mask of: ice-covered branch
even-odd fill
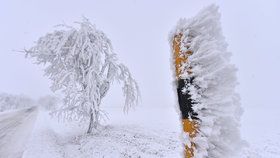
[[[38,40],[35,46],[25,51],[28,56],[35,58],[38,64],[46,64],[45,74],[52,80],[52,84],[51,88],[53,91],[62,90],[65,94],[65,104],[58,113],[69,119],[79,119],[84,120],[84,118],[91,117],[90,124],[98,124],[100,116],[95,116],[101,114],[100,106],[102,99],[106,94],[114,80],[118,80],[124,82],[123,91],[125,98],[125,109],[137,104],[139,92],[136,81],[132,77],[128,69],[124,65],[119,64],[116,56],[113,52],[111,42],[108,38],[102,31],[98,30],[86,18],[84,21],[77,23],[81,26],[79,28],[69,27],[65,30],[54,31],[53,33],[49,33]]]

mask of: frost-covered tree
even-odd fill
[[[176,27],[171,33],[170,39],[171,47],[173,47],[174,39],[179,39],[178,43],[180,43],[179,48],[182,56],[186,56],[186,59],[179,63],[180,67],[177,71],[181,72],[179,77],[186,81],[185,87],[181,89],[183,93],[188,93],[191,97],[193,113],[198,120],[198,128],[195,137],[191,136],[190,133],[186,133],[186,145],[190,145],[189,142],[194,142],[194,157],[199,158],[211,157],[212,158],[227,158],[235,156],[239,152],[242,142],[240,137],[239,126],[240,118],[242,111],[240,103],[239,95],[234,91],[237,84],[236,67],[230,63],[230,59],[231,53],[227,51],[227,45],[221,31],[220,16],[217,6],[211,5],[194,17],[190,19],[181,19],[178,23]]]
[[[25,108],[34,106],[36,105],[34,101],[30,98],[24,95],[14,95],[5,93],[1,93],[0,96],[0,112],[2,112],[8,110],[12,110]]]
[[[46,64],[45,74],[51,79],[52,83],[51,89],[54,91],[61,90],[65,93],[64,105],[57,113],[58,115],[68,120],[75,119],[81,121],[89,120],[89,125],[87,133],[90,133],[97,128],[103,115],[100,107],[102,99],[106,96],[111,84],[116,81],[122,84],[122,89],[125,99],[124,111],[137,104],[139,96],[139,90],[136,82],[132,77],[131,73],[125,65],[119,63],[116,56],[113,52],[111,42],[105,34],[94,26],[86,19],[84,21],[79,23],[80,28],[76,28],[67,26],[66,29],[52,32],[40,38],[37,42],[35,46],[25,51],[26,55],[36,59],[37,64]]]

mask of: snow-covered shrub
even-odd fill
[[[40,97],[37,102],[37,105],[41,107],[45,110],[52,112],[53,112],[59,108],[60,104],[60,100],[59,98],[55,96],[48,95],[46,96]]]
[[[26,96],[22,95],[14,95],[5,93],[1,93],[0,96],[0,112],[2,112],[8,110],[12,110],[25,108],[35,106],[35,102],[30,98]]]
[[[132,78],[131,74],[126,66],[118,62],[116,56],[113,52],[111,42],[103,32],[97,29],[86,19],[80,23],[80,28],[69,27],[65,27],[65,30],[60,30],[49,33],[39,39],[35,46],[26,51],[26,55],[36,59],[37,64],[46,64],[45,74],[52,80],[52,84],[51,89],[54,91],[61,90],[65,95],[64,101],[66,105],[58,111],[58,115],[69,120],[75,119],[81,121],[87,120],[90,118],[88,133],[92,132],[93,128],[97,128],[98,125],[102,116],[102,111],[100,105],[102,100],[105,96],[111,85],[115,80],[122,84],[122,88],[125,99],[125,103],[124,110],[128,110],[132,106],[137,104],[139,95],[139,91],[136,81]]]
[[[182,64],[180,70],[184,73],[179,77],[188,80],[194,77],[193,84],[185,85],[195,103],[193,107],[194,112],[198,114],[199,122],[199,130],[197,136],[191,141],[194,141],[196,146],[195,157],[198,158],[203,158],[207,157],[212,158],[226,158],[233,157],[240,150],[242,142],[240,136],[239,127],[240,117],[242,112],[239,95],[234,91],[237,84],[236,67],[230,63],[230,59],[231,53],[227,51],[227,45],[221,31],[220,16],[217,6],[211,5],[203,10],[196,16],[190,19],[181,19],[178,23],[175,29],[171,33],[170,38],[171,48],[172,46],[172,41],[176,35],[181,35],[181,50],[194,52],[188,58],[188,64]],[[186,72],[191,69],[192,73]]]

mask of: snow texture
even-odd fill
[[[239,126],[240,128],[240,119],[242,112],[240,105],[240,96],[234,91],[237,84],[236,71],[236,67],[232,64],[230,64],[230,59],[231,53],[227,51],[227,45],[221,31],[220,16],[217,6],[211,5],[200,12],[194,17],[190,19],[180,19],[176,27],[170,34],[170,42],[172,48],[172,41],[175,35],[182,34],[181,43],[181,50],[186,51],[190,50],[194,53],[188,57],[188,63],[182,65],[181,69],[183,72],[182,78],[185,79],[195,78],[192,85],[189,84],[185,86],[190,92],[192,99],[197,103],[193,108],[194,111],[198,113],[198,117],[200,120],[198,135],[193,140],[196,145],[195,158],[202,158],[207,157],[216,158],[235,157],[239,152],[242,147],[243,142],[240,137]],[[193,73],[190,74],[186,71],[191,67]]]
[[[140,109],[136,111],[132,111],[129,115],[118,115],[123,110],[120,108],[105,108],[109,113],[111,120],[108,120],[107,125],[103,126],[98,129],[103,131],[101,132],[97,131],[91,134],[85,135],[83,131],[87,127],[75,121],[67,123],[59,122],[56,117],[52,117],[45,111],[40,111],[38,118],[26,151],[24,153],[23,158],[103,158],[110,158],[114,157],[125,158],[137,158],[141,157],[148,158],[171,158],[181,157],[182,146],[179,137],[179,120],[173,108],[161,109],[157,109],[150,108]],[[158,120],[161,115],[165,115],[167,119]],[[142,115],[147,115],[152,116],[139,119]],[[159,116],[157,112],[161,111]]]

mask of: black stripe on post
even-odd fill
[[[192,107],[194,106],[195,102],[191,99],[191,95],[188,93],[190,93],[188,89],[188,84],[193,84],[193,79],[194,79],[193,77],[189,79],[179,79],[177,85],[178,103],[179,101],[180,110],[182,114],[182,119],[194,119],[198,120],[197,113],[194,112]],[[186,91],[183,91],[183,89],[186,89]]]

